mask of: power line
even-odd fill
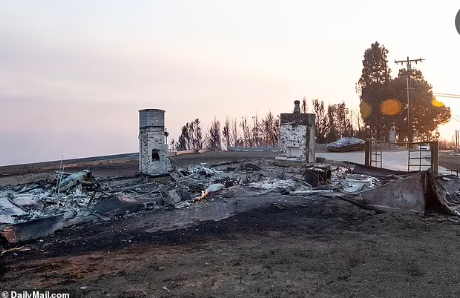
[[[459,122],[460,122],[460,115],[453,114],[451,111],[451,119],[456,121]],[[439,109],[443,109],[443,107],[436,106],[432,105],[434,107]],[[429,99],[426,99],[426,101],[429,101]]]
[[[437,95],[438,97],[453,98],[460,98],[460,95],[455,94],[443,93],[433,93],[433,95]],[[460,115],[453,114],[451,111],[451,117],[452,119],[457,121],[460,122],[460,120],[457,119],[454,118],[455,116],[457,118],[460,118]],[[440,108],[439,106],[438,108]]]
[[[434,93],[432,94],[439,97],[450,98],[460,98],[460,95],[455,94],[439,93]]]
[[[410,100],[410,92],[411,88],[410,79],[411,63],[414,62],[416,63],[421,62],[425,59],[420,58],[418,59],[409,59],[409,57],[408,56],[406,60],[401,60],[399,61],[395,60],[396,65],[397,64],[402,63],[400,64],[406,63],[407,75],[407,93],[408,113],[408,143],[412,142],[413,126],[412,128],[411,114],[412,104]]]

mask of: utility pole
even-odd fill
[[[455,153],[458,153],[459,139],[459,135],[460,131],[459,130],[455,130]]]
[[[412,103],[410,99],[411,82],[410,79],[410,71],[412,70],[411,65],[412,61],[416,63],[421,62],[426,59],[418,58],[420,59],[413,59],[411,60],[408,56],[406,60],[395,61],[396,64],[402,63],[400,64],[406,63],[407,73],[407,94],[408,114],[408,141],[410,144],[413,140],[413,135],[412,118],[411,120],[412,114]]]

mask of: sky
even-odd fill
[[[177,139],[182,125],[198,117],[207,129],[213,119],[224,120],[226,116],[237,118],[293,111],[293,100],[318,98],[332,104],[344,101],[356,109],[360,103],[354,87],[361,74],[364,51],[376,40],[388,49],[390,65],[395,75],[399,67],[394,61],[409,58],[425,58],[425,62],[417,65],[436,93],[460,94],[460,85],[457,74],[460,67],[460,37],[455,28],[455,17],[460,7],[459,1],[365,1],[247,0],[243,1],[197,0],[192,1],[92,0],[0,0],[0,165],[6,165],[103,155],[138,152],[139,109],[153,108],[165,110],[166,125],[171,137]],[[451,139],[460,123],[453,121],[440,129],[442,138]],[[440,99],[460,116],[460,99]]]

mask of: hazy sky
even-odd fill
[[[236,1],[201,0],[167,1],[106,0],[50,1],[0,0],[0,165],[41,161],[90,156],[134,152],[138,151],[138,109],[157,108],[166,110],[166,125],[173,138],[177,138],[181,125],[196,118],[200,118],[206,128],[214,117],[223,120],[226,115],[233,117],[264,115],[270,110],[275,113],[292,111],[294,100],[318,98],[333,104],[343,100],[357,108],[359,101],[354,88],[361,73],[363,53],[375,40],[389,48],[390,67],[396,75],[398,67],[393,61],[409,58],[426,58],[425,63],[417,65],[436,92],[460,94],[460,84],[457,73],[460,68],[460,37],[455,28],[455,16],[460,7],[459,1],[284,1],[254,0]],[[454,122],[441,129],[443,136],[450,139],[453,130],[460,127],[458,122]],[[459,99],[445,99],[445,103],[453,108],[453,113],[460,115]]]

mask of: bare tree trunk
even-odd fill
[[[236,119],[232,119],[231,126],[231,138],[233,142],[233,146],[237,146],[238,144],[239,137],[238,130],[238,125]]]

